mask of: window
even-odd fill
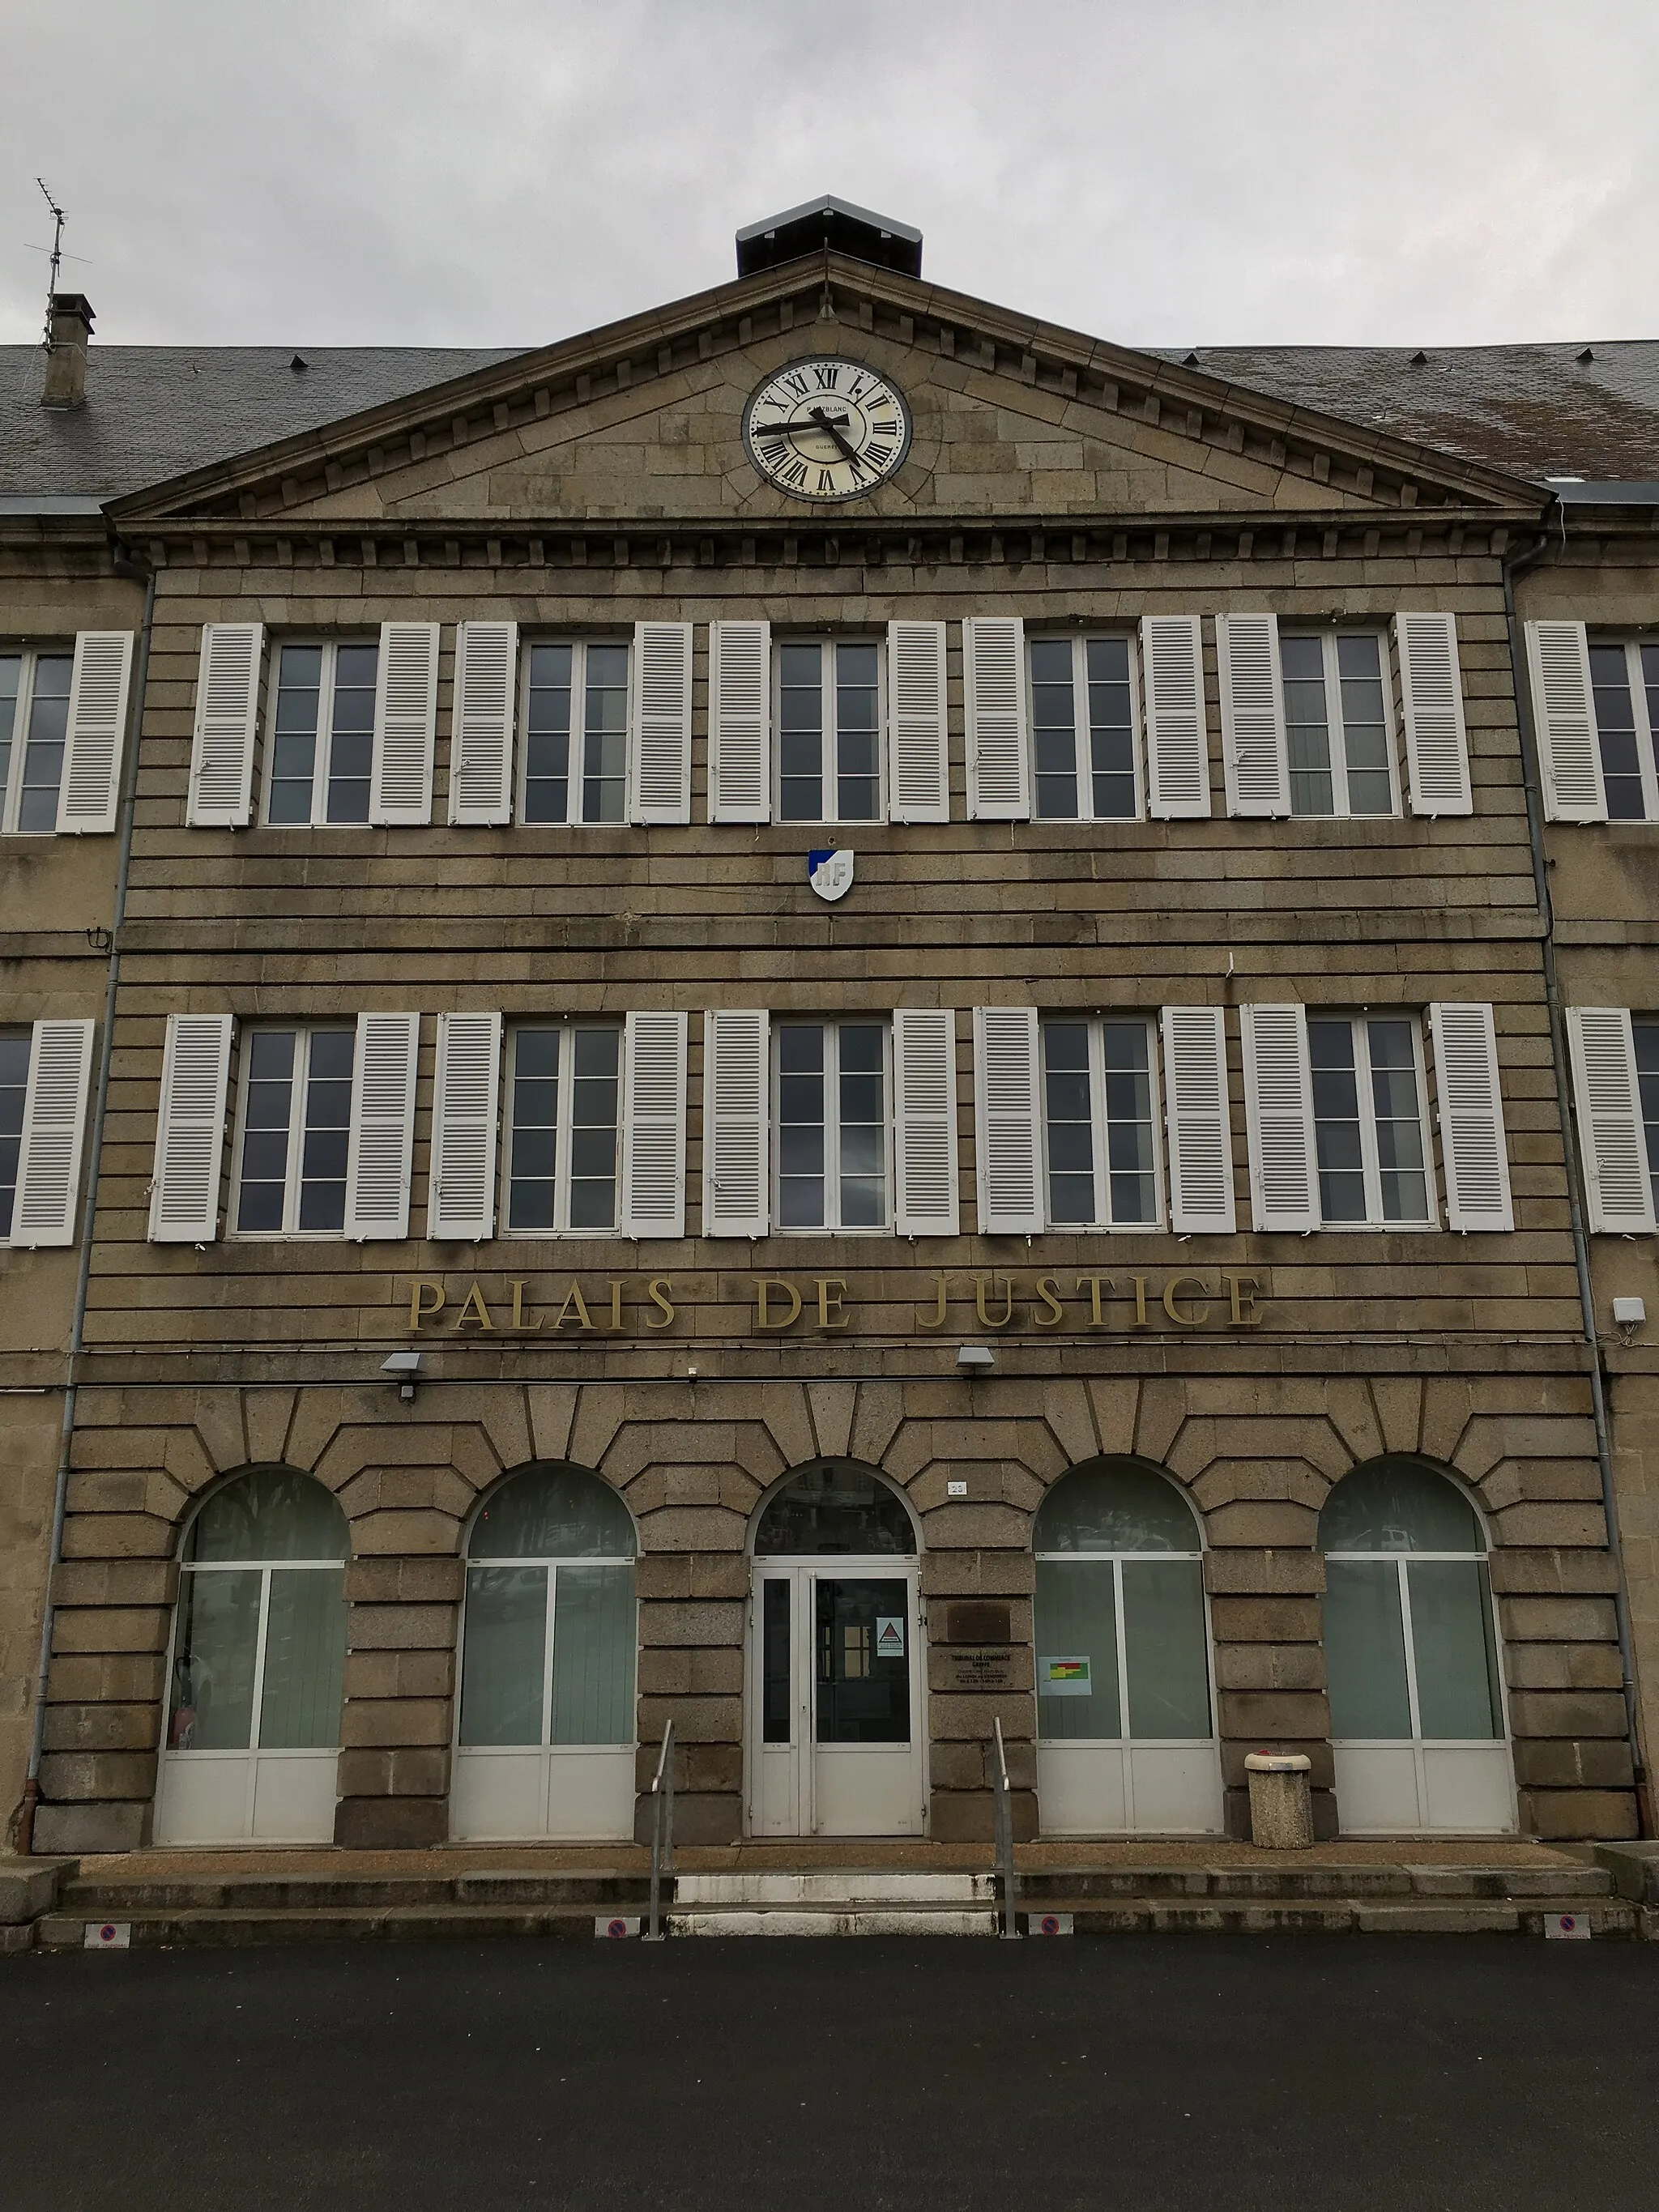
[[[20,1166],[24,1114],[32,1047],[31,1030],[0,1030],[0,1242],[10,1237]]]
[[[1424,1092],[1417,1025],[1412,1018],[1370,1017],[1331,1018],[1310,1016],[1308,1030],[1322,1214],[1325,1224],[1425,1224],[1432,1220],[1422,1102]]]
[[[1656,777],[1655,730],[1659,724],[1659,645],[1591,641],[1589,652],[1595,720],[1609,820],[1659,819],[1659,778]]]
[[[283,643],[277,654],[266,816],[270,823],[367,823],[368,819],[379,654],[379,644],[371,641]]]
[[[1036,816],[1039,819],[1134,819],[1139,815],[1131,641],[1127,637],[1035,637],[1029,645]]]
[[[1636,1018],[1632,1023],[1647,1164],[1656,1212],[1659,1214],[1659,1019]]]
[[[626,820],[629,649],[624,642],[532,642],[526,653],[520,818],[528,823],[619,823]]]
[[[887,1024],[852,1021],[838,1023],[783,1023],[776,1026],[777,1225],[781,1229],[882,1229],[889,1220]]]
[[[512,1037],[506,1229],[521,1234],[615,1231],[617,1220],[622,1030],[618,1024],[570,1023],[519,1026]]]
[[[1053,1227],[1153,1225],[1159,1220],[1154,1083],[1149,1024],[1141,1019],[1047,1020],[1042,1025],[1043,1116],[1048,1218]]]
[[[1375,633],[1328,630],[1312,634],[1280,634],[1291,813],[1299,816],[1382,816],[1397,811],[1382,637]]]
[[[74,660],[73,652],[40,653],[12,650],[0,653],[0,830],[27,834],[54,834],[57,828]]]
[[[782,642],[777,649],[778,819],[787,821],[841,823],[874,821],[881,815],[880,648],[874,641],[852,641],[831,643]]]
[[[246,1034],[243,1052],[241,1126],[234,1218],[238,1233],[252,1235],[340,1233],[343,1228],[356,1041],[355,1028],[301,1027],[252,1030]]]

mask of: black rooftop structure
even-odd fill
[[[736,234],[738,275],[744,277],[826,249],[914,277],[921,275],[922,236],[919,230],[826,194],[818,198],[744,228]]]

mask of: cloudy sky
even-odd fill
[[[70,212],[64,283],[89,294],[106,342],[529,344],[573,333],[726,278],[737,227],[827,190],[922,228],[927,273],[944,283],[1129,343],[1452,342],[1654,336],[1659,319],[1659,11],[1651,0],[0,0],[0,341],[28,343],[40,325],[50,226],[37,172]]]

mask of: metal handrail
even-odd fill
[[[672,1761],[674,1727],[672,1717],[666,1723],[658,1766],[650,1789],[653,1811],[648,1921],[644,1940],[653,1942],[663,1940],[660,1921],[660,1891],[663,1873],[672,1873],[673,1834],[673,1771]]]
[[[996,1852],[1001,1891],[1003,1925],[1000,1933],[1003,1940],[1018,1940],[1017,1880],[1014,1859],[1012,1790],[1000,1719],[994,1719],[994,1738],[997,1772],[994,1778],[994,1802]]]

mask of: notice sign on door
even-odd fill
[[[905,1626],[902,1617],[878,1617],[876,1622],[876,1651],[878,1658],[903,1660],[906,1652]]]
[[[1091,1694],[1091,1662],[1087,1656],[1040,1657],[1037,1668],[1038,1694],[1054,1697],[1069,1696],[1086,1697]]]

